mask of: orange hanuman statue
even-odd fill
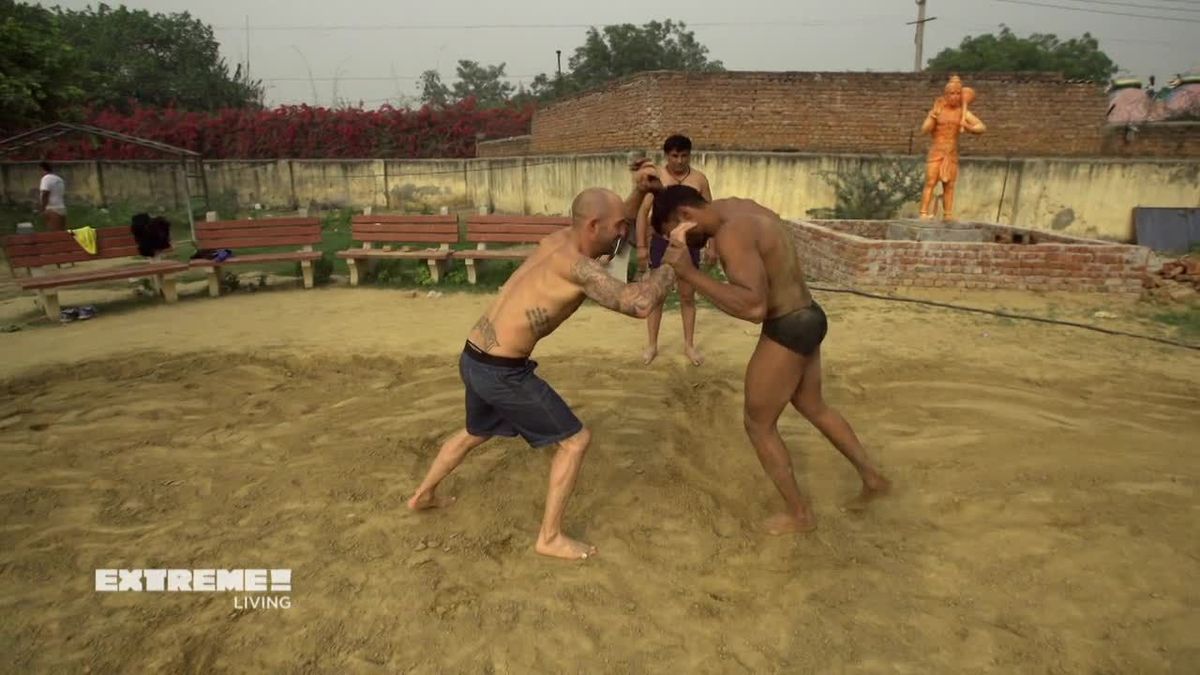
[[[938,182],[942,183],[943,220],[953,220],[954,191],[958,173],[958,146],[960,132],[982,134],[986,129],[985,125],[966,108],[975,98],[975,91],[970,88],[964,88],[960,78],[956,75],[951,77],[944,90],[944,95],[938,98],[922,124],[921,131],[932,135],[932,142],[927,157],[927,172],[920,211],[921,219],[930,219],[934,188]]]

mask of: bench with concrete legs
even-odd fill
[[[351,286],[358,285],[361,273],[360,264],[368,260],[397,259],[424,260],[428,264],[432,281],[438,283],[451,256],[450,245],[458,242],[458,227],[456,215],[416,215],[382,214],[377,215],[356,215],[352,217],[352,240],[360,243],[361,247],[340,251],[335,256],[348,262]],[[423,247],[416,250],[394,250],[393,246],[404,246],[417,243]],[[374,248],[380,244],[384,248]]]
[[[19,234],[4,238],[3,245],[9,266],[14,270],[24,268],[28,270],[28,276],[14,279],[22,290],[35,291],[47,317],[53,320],[59,319],[60,309],[58,290],[62,288],[89,285],[105,281],[148,278],[153,279],[167,303],[177,301],[176,275],[189,269],[186,262],[145,258],[139,255],[137,244],[130,229],[126,227],[96,228],[96,254],[88,253],[69,232],[54,232]],[[69,263],[85,263],[102,260],[131,263],[109,267],[73,268],[65,272],[58,266]]]
[[[310,289],[314,286],[313,263],[322,257],[322,253],[313,249],[321,240],[321,224],[318,218],[283,217],[254,220],[221,221],[197,223],[195,247],[199,250],[212,250],[229,249],[234,255],[220,261],[202,258],[190,260],[191,267],[206,269],[209,293],[213,298],[220,295],[220,272],[224,266],[295,261],[301,264],[304,287]],[[292,250],[273,252],[240,252],[241,249],[297,247]]]
[[[453,251],[452,260],[464,260],[467,268],[469,283],[475,284],[477,280],[477,264],[487,260],[522,260],[532,253],[541,239],[571,224],[570,217],[518,215],[473,215],[466,220],[465,242],[475,244],[476,248]],[[495,244],[506,245],[502,248],[488,248]]]

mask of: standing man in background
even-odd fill
[[[53,171],[50,163],[42,161],[40,165],[43,173],[40,183],[39,207],[44,215],[45,228],[49,231],[65,231],[67,225],[65,199],[65,181]]]
[[[665,140],[663,147],[666,169],[659,178],[664,186],[685,185],[696,189],[706,201],[713,201],[707,176],[690,166],[691,140],[685,135],[672,135]],[[645,274],[648,269],[657,269],[661,264],[663,255],[669,245],[667,239],[649,227],[654,196],[648,194],[637,214],[636,227],[639,275]],[[703,364],[703,356],[695,347],[694,339],[696,314],[695,291],[691,285],[681,280],[677,280],[683,326],[685,354],[694,366]],[[656,358],[658,346],[658,335],[664,308],[659,303],[647,319],[648,343],[643,355],[643,362],[648,365]],[[691,248],[689,252],[694,265],[700,267],[702,250],[707,260],[711,262],[715,255],[710,247]]]

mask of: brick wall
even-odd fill
[[[539,109],[533,117],[531,153],[601,152],[631,148],[656,148],[671,133],[686,133],[703,150],[749,150],[836,153],[922,153],[929,137],[920,134],[920,125],[948,78],[941,73],[766,72],[685,73],[660,71],[636,75]],[[1122,147],[1106,146],[1105,114],[1109,103],[1101,85],[1065,81],[1057,74],[964,74],[964,83],[976,89],[979,98],[970,106],[989,128],[984,136],[964,136],[961,151],[966,156],[1093,156],[1105,153],[1140,154],[1138,138]],[[1151,136],[1146,142],[1150,156],[1200,156],[1200,129]]]
[[[869,239],[886,239],[889,226],[889,221],[851,220],[821,220],[819,225],[841,232]]]
[[[895,289],[901,287],[951,287],[973,289],[996,289],[1138,293],[1147,274],[1148,250],[1143,247],[1055,236],[1059,243],[1043,239],[1036,244],[957,243],[874,240],[838,231],[814,222],[793,222],[796,246],[806,272],[814,278],[857,288]],[[1045,236],[1040,232],[1011,228],[1027,241]],[[993,235],[1004,229],[993,226]]]
[[[1142,124],[1135,127],[1111,126],[1106,128],[1102,142],[1102,154],[1109,156],[1178,158],[1179,157],[1200,157],[1200,122],[1164,122]]]
[[[658,81],[652,77],[636,76],[614,82],[605,87],[574,96],[536,112],[531,124],[531,153],[558,153],[612,150],[653,146],[658,138],[662,110],[657,98]]]
[[[476,144],[476,156],[481,158],[502,157],[521,156],[529,154],[531,147],[532,135],[525,135],[486,141],[481,141]]]
[[[840,285],[857,286],[857,267],[865,259],[867,239],[845,236],[830,229],[805,223],[795,223],[794,228],[794,238],[803,268],[807,275],[818,280],[830,281]]]

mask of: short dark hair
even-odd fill
[[[655,195],[652,209],[651,224],[656,233],[662,234],[663,225],[671,219],[678,208],[682,206],[702,207],[708,204],[699,191],[689,186],[678,184],[667,187]]]
[[[39,165],[41,169],[47,172],[52,172],[52,167],[48,161],[42,161]]]
[[[663,147],[663,153],[669,153],[673,151],[688,152],[692,151],[692,141],[685,135],[677,134],[668,137],[664,142]]]

